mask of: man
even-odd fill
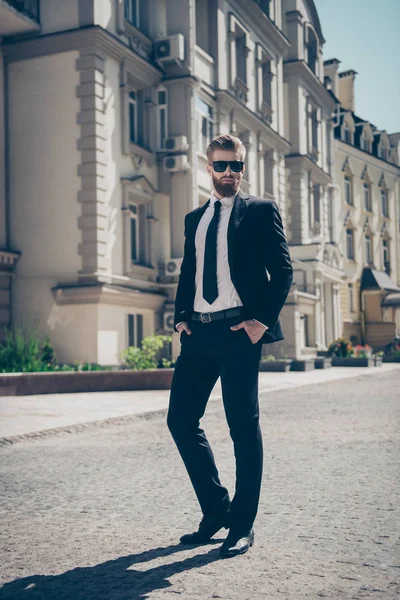
[[[224,134],[213,140],[207,148],[208,170],[214,185],[208,203],[185,215],[185,246],[175,305],[175,328],[181,335],[181,352],[177,360],[172,385],[167,423],[187,470],[199,502],[203,515],[198,531],[181,537],[181,543],[192,544],[207,543],[220,528],[229,528],[229,533],[220,550],[222,558],[245,553],[254,542],[253,524],[258,508],[262,476],[263,456],[262,438],[259,423],[258,376],[262,345],[284,339],[278,317],[291,287],[293,271],[281,219],[276,202],[242,194],[239,190],[245,169],[244,164],[246,149],[238,138]],[[234,498],[230,500],[228,490],[221,484],[211,448],[199,422],[204,413],[208,399],[218,377],[221,377],[224,409],[233,442],[236,462],[236,486]]]

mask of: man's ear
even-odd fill
[[[210,176],[212,176],[212,166],[208,164],[207,167],[207,171]]]

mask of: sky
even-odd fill
[[[392,133],[400,132],[400,0],[314,0],[319,17],[323,35],[326,41],[323,48],[324,60],[335,58],[341,61],[339,72],[352,69],[357,72],[355,83],[355,113],[360,117],[371,122],[379,129]]]

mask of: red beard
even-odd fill
[[[223,182],[216,178],[213,174],[212,178],[215,191],[222,197],[230,197],[236,195],[239,185],[239,181],[232,178],[232,182]]]

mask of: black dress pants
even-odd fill
[[[216,515],[230,508],[230,527],[236,531],[246,533],[252,526],[257,513],[261,486],[263,459],[262,437],[259,424],[258,377],[262,343],[253,344],[245,330],[232,331],[230,327],[241,322],[241,317],[205,322],[193,321],[189,324],[192,334],[181,333],[181,352],[177,360],[171,390],[167,424],[186,467],[204,516]],[[231,502],[227,489],[221,483],[211,448],[204,432],[200,427],[200,420],[204,413],[211,391],[220,375],[224,409],[234,447],[236,466],[236,483],[235,494]]]

